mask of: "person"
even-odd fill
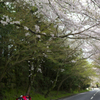
[[[25,97],[27,96],[22,95],[24,96],[22,98],[25,100],[29,100]]]
[[[15,100],[31,100],[31,96],[29,95],[22,95]]]
[[[27,100],[31,100],[31,96],[30,95],[26,95]]]

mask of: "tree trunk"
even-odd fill
[[[31,75],[31,68],[33,64],[34,63],[29,62],[29,81],[28,85],[29,83],[26,93],[27,95],[30,94],[32,84],[33,84],[34,79],[36,75],[37,69],[39,67],[34,67],[34,72],[32,76]]]
[[[57,75],[55,80],[51,88],[48,88],[50,89],[46,92],[45,97],[45,98],[48,97],[49,94],[56,85],[59,74],[59,69],[57,72]]]
[[[29,79],[28,88],[26,94],[28,95],[30,93],[31,87],[31,63],[32,62],[28,61],[29,71],[29,77],[28,75]]]
[[[4,71],[3,71],[1,76],[0,77],[0,83],[4,77],[6,73],[6,69],[4,67]]]
[[[62,87],[63,82],[69,78],[69,76],[65,78],[60,82],[60,83],[57,90],[57,96],[58,94],[58,93],[60,89],[61,85]]]
[[[31,85],[29,85],[28,88],[26,95],[30,94],[31,89]]]

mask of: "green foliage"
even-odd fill
[[[34,6],[33,6],[31,10],[31,13],[36,13],[34,12],[38,11],[38,8]]]
[[[19,4],[19,2],[12,3],[12,2],[7,4],[5,3],[0,3],[0,7],[1,11],[0,19],[5,22],[5,26],[4,23],[0,23],[0,75],[0,90],[6,97],[7,93],[2,91],[5,89],[15,89],[18,87],[20,88],[29,86],[28,85],[29,68],[28,61],[32,62],[31,63],[30,66],[34,68],[31,71],[31,82],[32,88],[34,87],[35,92],[45,93],[44,92],[55,90],[61,85],[61,90],[65,90],[69,92],[71,92],[74,90],[79,90],[79,85],[80,85],[82,89],[88,85],[90,81],[89,77],[93,71],[92,69],[92,65],[89,65],[86,60],[80,60],[82,55],[82,50],[77,50],[69,46],[71,45],[67,43],[71,41],[66,40],[67,42],[65,43],[64,39],[53,37],[58,35],[58,33],[56,23],[52,23],[48,22],[48,19],[46,20],[43,15],[39,13],[38,15],[37,10],[38,10],[35,6],[33,7],[29,6],[29,4],[28,4],[24,6],[22,1],[21,0]],[[36,94],[36,100],[38,100],[38,97],[45,99],[40,95]],[[23,91],[22,95],[26,90],[27,88],[21,90]],[[14,91],[10,91],[11,95]],[[17,90],[18,97],[19,93],[17,88]],[[7,23],[7,19],[8,17],[9,21]],[[11,96],[7,97],[11,100],[10,97]],[[21,24],[17,24],[16,21],[19,23]]]

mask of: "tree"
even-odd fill
[[[46,18],[47,18],[51,21],[55,23],[55,22],[59,22],[57,24],[62,30],[57,36],[61,38],[74,39],[80,40],[80,39],[85,41],[83,46],[87,44],[90,45],[91,49],[93,46],[91,47],[91,43],[98,42],[100,42],[96,40],[99,40],[99,27],[100,23],[99,22],[99,18],[100,14],[98,12],[100,8],[99,5],[98,0],[83,0],[85,1],[77,0],[72,0],[68,1],[64,0],[47,0],[43,1],[41,0],[37,2],[38,1],[34,0],[33,3],[35,5],[36,5],[40,12],[44,14]],[[28,1],[32,2],[30,0]],[[93,49],[92,52],[94,51],[95,52]]]
[[[56,63],[58,62],[60,64],[58,60],[64,58],[65,56],[63,51],[65,51],[64,48],[65,47],[61,47],[63,40],[56,38],[55,40],[54,36],[50,36],[49,34],[57,34],[57,31],[55,27],[56,25],[53,23],[51,23],[46,20],[42,21],[43,16],[36,13],[37,9],[35,7],[31,10],[25,5],[23,9],[21,6],[22,3],[23,5],[23,1],[19,6],[18,4],[20,4],[16,2],[14,3],[10,3],[8,4],[3,2],[3,7],[5,7],[4,11],[7,11],[3,17],[1,17],[2,21],[1,20],[2,29],[1,27],[2,34],[4,29],[5,31],[5,37],[7,34],[7,37],[1,38],[6,40],[6,42],[5,43],[3,39],[5,50],[2,46],[2,53],[3,51],[5,52],[1,54],[6,56],[3,57],[7,59],[5,60],[4,61],[4,65],[2,64],[3,67],[0,79],[1,82],[3,78],[4,78],[7,72],[10,73],[10,69],[14,70],[15,71],[16,83],[17,85],[18,77],[16,77],[18,74],[18,70],[21,68],[16,68],[19,65],[17,64],[24,65],[23,63],[27,63],[25,64],[28,65],[27,62],[29,61],[34,64],[34,69],[32,73],[32,77],[33,77],[31,81],[32,81],[37,72],[38,69],[41,64],[40,62],[42,61],[44,57],[48,57],[48,59],[52,60],[52,62]],[[20,16],[18,15],[24,14],[22,13],[26,11],[25,16]],[[29,88],[27,93],[29,93],[31,84],[29,84]],[[41,34],[37,32],[42,31],[43,33]],[[44,31],[47,35],[48,36],[45,36]],[[58,50],[57,50],[53,47],[55,46]],[[3,24],[5,24],[5,29],[4,28]],[[30,29],[31,27],[34,31],[33,31]],[[9,35],[8,33],[7,29],[8,31],[9,29]],[[32,66],[32,64],[29,65],[31,66],[30,69]],[[33,23],[34,24],[29,24],[29,23]],[[5,19],[7,20],[9,21],[5,21]],[[41,36],[41,37],[39,36],[40,34]],[[15,66],[16,66],[15,69],[14,66]],[[47,29],[44,28],[46,27]],[[16,4],[16,8],[15,6]],[[19,10],[20,8],[20,12]],[[35,24],[36,22],[36,26]],[[30,28],[28,28],[29,26]],[[7,9],[9,10],[6,10]],[[64,55],[61,55],[62,54]]]
[[[59,75],[62,75],[61,72],[64,68],[65,72],[66,73],[63,73],[64,76],[72,74],[69,72],[75,71],[77,74],[77,76],[73,78],[74,74],[73,76],[69,78],[69,83],[71,79],[73,80],[78,76],[81,74],[77,72],[85,69],[84,67],[78,68],[80,67],[79,62],[78,60],[83,57],[83,54],[80,58],[80,45],[84,42],[80,40],[81,42],[78,47],[77,45],[79,41],[75,39],[85,39],[89,38],[91,37],[85,34],[86,30],[87,32],[98,24],[98,23],[94,25],[91,25],[83,30],[81,29],[84,28],[84,23],[82,26],[80,20],[77,24],[72,18],[72,17],[67,18],[61,17],[55,9],[53,4],[50,0],[42,2],[41,3],[42,5],[43,3],[42,7],[46,6],[50,12],[51,14],[49,19],[48,15],[48,11],[40,13],[40,10],[44,10],[41,7],[39,2],[38,2],[34,0],[33,3],[21,0],[20,1],[8,2],[8,3],[2,0],[2,2],[0,2],[1,15],[0,16],[0,32],[1,43],[0,46],[0,53],[1,57],[0,61],[1,63],[0,70],[1,68],[0,77],[0,82],[5,83],[8,79],[12,78],[13,79],[6,83],[10,83],[13,81],[16,85],[20,86],[20,84],[17,84],[18,78],[21,77],[20,83],[28,81],[28,77],[27,77],[29,73],[29,85],[28,82],[24,85],[27,85],[28,85],[28,89],[27,90],[27,94],[29,94],[31,87],[36,85],[37,87],[41,85],[39,83],[38,85],[34,84],[40,80],[45,84],[47,91],[48,92],[44,95],[46,96],[57,86],[57,82],[59,82]],[[73,7],[69,8],[72,1],[67,2],[63,1],[62,2],[67,5],[68,9],[70,9],[68,13],[72,14],[74,10],[72,12]],[[89,80],[82,76],[77,80],[76,84],[80,83],[81,82],[81,78],[83,78],[87,80]],[[58,4],[62,1],[55,1],[53,2],[57,4],[55,7],[59,6],[58,9],[61,5]],[[21,73],[19,73],[19,69],[20,70],[24,73],[25,73],[26,81],[25,79]],[[47,71],[53,73],[55,74],[53,75],[51,74],[46,76]],[[42,76],[41,77],[35,80],[34,79],[42,74]],[[53,83],[47,84],[45,83],[48,82],[53,81]],[[79,65],[78,67],[74,66],[74,64]],[[87,62],[83,61],[83,65],[82,66]],[[75,9],[79,9],[75,5]],[[91,36],[92,37],[90,38],[95,38],[98,39],[98,38]],[[6,77],[9,73],[10,77]],[[64,77],[63,80],[67,80]],[[68,85],[72,86],[72,84],[68,84]],[[28,73],[28,68],[30,71]],[[38,72],[40,70],[43,72]],[[61,10],[63,15],[63,11]],[[79,28],[77,31],[77,27]],[[13,78],[12,76],[11,74],[13,74]],[[88,76],[87,72],[86,75]],[[49,64],[49,66],[46,65]],[[45,82],[42,81],[45,80]],[[52,7],[52,12],[51,10]],[[50,17],[53,16],[55,17]],[[70,40],[73,39],[75,40]]]

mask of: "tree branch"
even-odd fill
[[[47,37],[61,38],[65,38],[66,37],[70,39],[87,39],[92,38],[98,40],[100,40],[98,37],[94,37],[89,35],[83,34],[83,35],[87,37],[81,37],[83,36],[78,37],[80,36],[74,37],[68,37],[72,35],[73,36],[78,35],[79,33],[79,35],[84,32],[100,24],[100,23],[98,23],[94,25],[89,27],[90,28],[85,29],[82,31],[74,33],[70,32],[69,34],[61,36],[55,36],[47,35],[42,33],[36,32],[32,30],[29,28],[27,28],[27,30],[36,35],[41,35]],[[24,30],[24,26],[16,23],[13,24],[19,27],[22,27]],[[7,23],[10,24],[10,22]],[[0,23],[2,24],[1,21]]]
[[[79,34],[80,34],[96,26],[100,24],[99,22],[98,24],[96,24],[92,26],[91,26],[88,28],[82,31],[74,33],[70,33],[66,35],[62,36],[58,36],[61,38],[62,38],[66,37],[71,38],[67,36],[72,35],[74,35],[72,36]],[[73,37],[73,39],[74,39],[74,38]],[[77,39],[77,38],[76,37],[76,39]]]

